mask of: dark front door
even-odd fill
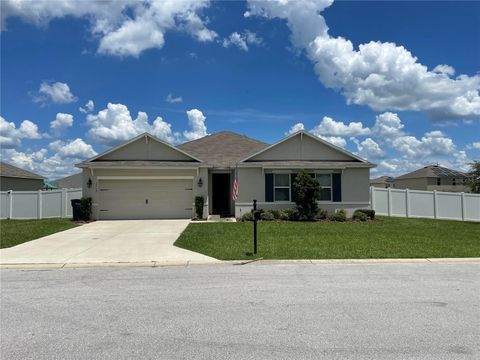
[[[212,174],[212,202],[213,200],[212,209],[212,213],[218,215],[230,215],[230,174]]]

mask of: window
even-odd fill
[[[332,179],[331,174],[315,174],[315,176],[321,187],[321,190],[319,200],[322,201],[331,201],[332,199]]]
[[[290,174],[274,174],[274,201],[277,202],[286,201],[286,202],[290,201]]]
[[[441,184],[441,179],[439,178],[437,178],[437,186],[440,186]]]
[[[452,185],[455,186],[456,185],[456,181],[454,177],[452,180]]]

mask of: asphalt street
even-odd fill
[[[380,264],[359,264],[209,265],[183,267],[32,270],[1,270],[1,359],[10,359],[480,359],[480,263],[410,263]]]

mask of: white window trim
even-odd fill
[[[333,181],[332,177],[332,173],[327,173],[329,174],[316,172],[315,174],[315,178],[317,179],[317,175],[330,175],[330,186],[322,186],[320,183],[321,189],[328,188],[330,189],[330,199],[326,200],[317,200],[317,202],[324,203],[328,202],[332,202],[333,198],[333,187],[332,185]]]
[[[289,174],[285,173],[274,173],[273,190],[273,202],[278,203],[284,203],[288,204],[291,203],[291,177]],[[289,192],[289,199],[287,200],[279,200],[277,201],[275,196],[277,187],[278,188],[284,188],[282,189],[288,188]],[[279,175],[288,175],[288,186],[276,186],[276,176]]]

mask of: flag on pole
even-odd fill
[[[235,174],[235,176],[232,191],[232,197],[233,201],[236,201],[238,197],[238,183],[237,174]]]

